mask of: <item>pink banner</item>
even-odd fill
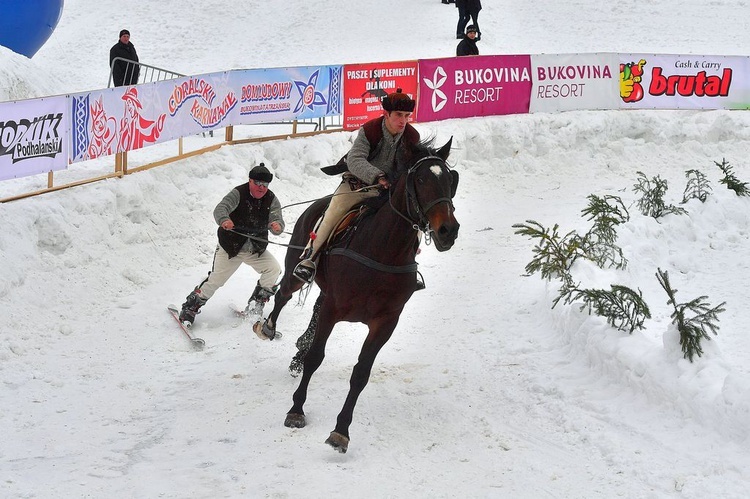
[[[531,75],[531,63],[529,55],[508,55],[506,56],[476,56],[423,60],[419,60],[419,97],[416,121],[423,122],[466,117],[528,113],[532,86]]]

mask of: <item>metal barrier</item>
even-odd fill
[[[118,57],[113,59],[110,69],[108,84],[108,88],[113,87],[113,73],[114,65],[118,62],[124,62],[126,66],[125,76],[127,80],[132,77],[137,67],[139,71],[137,84],[168,80],[186,76],[186,75],[169,70]]]

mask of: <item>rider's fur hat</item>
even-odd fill
[[[382,106],[386,112],[390,112],[394,111],[413,112],[416,103],[407,94],[403,93],[402,89],[398,88],[395,92],[391,93],[382,99]]]
[[[250,170],[249,175],[249,179],[256,180],[264,182],[271,182],[273,178],[272,174],[265,166],[262,162],[257,166],[256,166]]]

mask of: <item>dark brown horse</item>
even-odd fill
[[[370,329],[350,378],[350,390],[333,431],[326,442],[339,451],[346,452],[349,441],[349,428],[357,399],[367,384],[376,355],[389,339],[397,324],[402,310],[416,288],[417,272],[415,256],[419,243],[419,230],[424,234],[425,243],[434,242],[437,251],[448,251],[458,236],[459,224],[455,218],[452,200],[458,184],[458,173],[448,168],[446,161],[452,144],[449,140],[441,149],[435,150],[427,143],[404,149],[399,154],[390,189],[382,194],[386,202],[369,217],[365,217],[356,224],[356,229],[326,250],[319,258],[315,281],[321,290],[315,309],[316,320],[315,336],[304,358],[303,371],[299,386],[293,396],[293,405],[286,417],[285,426],[301,428],[306,424],[303,407],[311,377],[323,361],[326,343],[335,324],[341,321],[365,323]],[[282,309],[302,285],[292,274],[301,252],[316,221],[326,207],[329,200],[323,199],[312,204],[296,222],[285,262],[285,273],[275,297],[274,309],[264,323],[256,325],[256,332],[273,339],[278,317]]]

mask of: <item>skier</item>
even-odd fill
[[[251,267],[261,275],[248,302],[247,313],[261,315],[263,306],[275,293],[274,286],[281,272],[280,264],[272,254],[266,251],[269,230],[275,235],[281,234],[285,226],[281,212],[281,204],[273,192],[267,188],[274,177],[262,162],[249,172],[249,181],[231,190],[219,203],[213,211],[214,218],[219,227],[217,231],[218,243],[215,253],[212,268],[207,277],[188,295],[179,315],[179,320],[187,326],[191,327],[199,310],[234,273],[243,262]]]

